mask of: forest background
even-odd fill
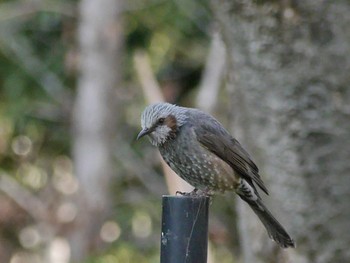
[[[175,176],[161,161],[156,150],[145,140],[136,143],[135,139],[140,127],[140,114],[147,104],[158,101],[166,101],[185,106],[200,108],[214,115],[248,150],[259,167],[271,194],[264,199],[296,241],[297,249],[280,250],[268,237],[261,224],[249,209],[232,194],[220,195],[214,198],[210,208],[210,245],[208,262],[301,262],[350,262],[350,205],[350,87],[350,1],[292,0],[263,1],[251,0],[190,1],[90,0],[73,1],[31,0],[1,0],[0,8],[0,262],[21,263],[57,263],[80,262],[98,263],[133,262],[159,262],[161,195],[191,188]]]

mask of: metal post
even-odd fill
[[[163,196],[162,199],[163,208],[162,215],[161,251],[161,263],[207,263],[208,230],[208,217],[209,197],[201,196],[196,197],[190,196]]]

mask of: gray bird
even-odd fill
[[[248,203],[264,225],[270,237],[282,248],[295,247],[295,243],[285,230],[264,205],[255,185],[268,195],[268,191],[259,174],[259,170],[250,157],[237,140],[233,138],[215,118],[197,109],[181,107],[167,103],[156,103],[148,106],[143,112],[141,118],[142,131],[138,134],[137,139],[147,135],[153,145],[157,146],[165,162],[183,179],[195,187],[194,194],[199,190],[208,194],[218,192],[235,191],[241,199]]]

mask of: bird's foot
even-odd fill
[[[190,197],[199,197],[203,196],[210,197],[210,199],[213,195],[214,194],[212,190],[207,189],[207,188],[203,190],[200,190],[196,188],[194,190],[190,192],[186,192],[176,191],[176,195],[180,195]]]
[[[180,195],[189,197],[190,196],[197,196],[199,195],[198,192],[199,191],[196,187],[194,190],[190,192],[186,192],[176,191],[176,195]]]

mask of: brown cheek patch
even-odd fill
[[[165,118],[165,124],[170,128],[172,132],[176,132],[177,130],[177,123],[176,119],[173,115],[169,115],[169,116]]]

